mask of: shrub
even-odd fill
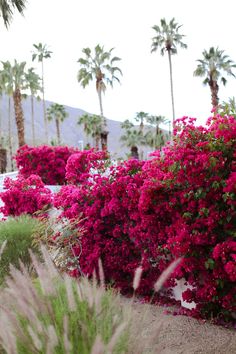
[[[28,178],[33,174],[40,176],[43,182],[48,185],[61,185],[65,184],[65,169],[68,158],[73,154],[78,151],[78,149],[61,146],[48,146],[30,147],[26,145],[19,148],[16,154],[15,158],[19,172],[24,178]]]
[[[51,195],[51,191],[45,187],[40,177],[36,175],[32,175],[27,178],[20,176],[19,175],[15,181],[9,178],[5,178],[4,183],[4,189],[8,189],[0,194],[0,197],[4,203],[4,206],[0,208],[0,212],[1,212],[6,216],[17,216],[24,213],[31,214],[31,215],[38,211],[42,210],[46,210],[51,204],[52,199]]]
[[[236,187],[235,181],[236,163],[236,120],[232,117],[223,117],[217,116],[208,121],[208,127],[195,127],[194,120],[186,117],[177,121],[174,141],[161,152],[155,152],[152,159],[146,162],[129,161],[111,170],[109,176],[90,176],[91,184],[86,181],[79,186],[64,186],[55,199],[55,206],[63,209],[63,215],[71,219],[75,218],[82,212],[85,234],[81,237],[82,253],[80,263],[85,274],[92,275],[100,256],[103,262],[106,280],[113,283],[124,291],[129,291],[135,269],[141,264],[143,269],[142,281],[138,290],[141,294],[151,294],[155,280],[173,259],[183,257],[184,261],[166,285],[175,285],[175,278],[185,278],[188,283],[192,285],[192,290],[188,290],[182,295],[186,301],[195,301],[197,305],[195,314],[199,316],[219,316],[230,317],[236,310],[235,277],[236,268],[235,241],[236,217],[235,213]]]
[[[6,241],[6,245],[0,259],[0,283],[2,283],[3,279],[9,272],[10,264],[14,265],[15,267],[19,267],[19,260],[28,267],[31,263],[29,252],[29,248],[33,249],[36,253],[38,250],[38,246],[34,244],[34,235],[39,232],[42,225],[40,221],[27,215],[23,215],[15,218],[9,218],[5,221],[0,221],[0,248]]]

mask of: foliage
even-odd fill
[[[31,175],[30,177],[26,178],[18,176],[16,180],[13,180],[8,177],[4,179],[4,189],[7,190],[0,193],[0,197],[4,203],[4,206],[0,208],[0,212],[1,212],[6,216],[17,216],[23,214],[33,214],[41,210],[45,210],[49,208],[52,202],[51,191],[47,188],[46,188],[41,179],[38,175]]]
[[[0,283],[2,283],[5,276],[9,273],[10,269],[10,265],[14,265],[15,267],[19,267],[20,260],[26,267],[29,267],[31,263],[29,252],[29,248],[34,250],[34,252],[38,252],[38,246],[33,243],[35,234],[40,232],[40,229],[42,225],[40,221],[28,215],[22,215],[14,218],[9,218],[6,220],[0,222],[0,248],[6,241],[6,245],[2,254],[0,258]]]
[[[121,306],[118,296],[102,287],[98,287],[95,281],[91,284],[85,277],[78,282],[63,274],[59,274],[43,247],[42,252],[44,256],[44,264],[40,263],[31,252],[33,264],[38,276],[37,280],[32,280],[24,266],[22,272],[14,268],[11,271],[11,278],[7,278],[7,287],[0,294],[1,303],[0,322],[1,329],[0,338],[0,344],[7,353],[62,353],[111,353],[122,353],[127,352],[127,329],[128,324],[127,313]]]
[[[235,251],[236,243],[235,239],[236,213],[236,150],[236,120],[232,117],[216,116],[209,120],[207,128],[194,126],[194,119],[185,117],[176,122],[175,137],[173,143],[163,149],[162,154],[155,152],[152,159],[144,163],[136,160],[131,160],[111,169],[108,176],[90,176],[90,184],[87,179],[79,186],[64,186],[55,198],[55,206],[63,209],[63,216],[73,219],[81,214],[83,218],[81,224],[85,231],[81,238],[82,254],[80,265],[83,272],[91,276],[97,265],[98,259],[102,258],[106,280],[114,284],[124,292],[130,291],[134,270],[141,264],[143,268],[143,274],[138,292],[142,294],[151,294],[155,280],[172,260],[182,256],[184,260],[167,283],[170,286],[175,284],[174,279],[184,278],[194,288],[186,290],[183,296],[186,301],[196,301],[195,316],[220,316],[229,317],[236,311],[235,284],[236,258]]]
[[[217,48],[212,47],[208,50],[210,51],[204,50],[202,54],[203,59],[198,60],[198,64],[196,69],[194,72],[194,76],[204,77],[203,85],[209,85],[211,91],[211,95],[212,99],[211,100],[213,108],[217,107],[219,102],[218,94],[219,88],[218,84],[220,80],[225,86],[227,81],[224,74],[235,77],[233,70],[236,68],[236,64],[230,59],[228,55],[225,55],[223,50],[220,50],[217,46]]]
[[[28,178],[32,174],[36,174],[40,176],[45,184],[50,185],[60,185],[65,184],[65,169],[68,158],[74,153],[78,152],[77,148],[73,148],[58,146],[48,146],[30,147],[26,145],[18,149],[15,158],[19,172],[23,177]]]
[[[14,10],[16,9],[19,13],[23,15],[25,8],[26,0],[1,0],[0,5],[0,12],[2,19],[3,17],[4,24],[7,28],[12,20]]]

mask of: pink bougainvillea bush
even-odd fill
[[[109,165],[110,164],[109,155],[107,151],[98,151],[94,149],[80,151],[70,156],[67,162],[66,169],[66,179],[68,183],[73,184],[79,184],[88,180],[92,173],[94,177],[94,175],[104,173]]]
[[[19,172],[22,176],[26,178],[33,174],[37,175],[41,177],[43,182],[48,185],[61,185],[65,184],[65,170],[67,161],[70,156],[79,150],[75,148],[71,148],[64,146],[48,146],[30,147],[26,145],[19,148],[15,157],[15,158]]]
[[[33,214],[41,210],[46,209],[52,205],[52,197],[51,192],[43,183],[40,177],[36,175],[32,175],[27,178],[20,176],[15,180],[9,178],[5,178],[4,183],[4,188],[6,191],[0,193],[0,197],[4,203],[4,206],[0,208],[0,212],[2,212],[4,216],[17,216],[21,214]]]
[[[236,310],[235,276],[236,272],[236,217],[235,213],[236,187],[235,181],[236,163],[236,120],[232,117],[223,117],[217,116],[208,121],[208,127],[195,127],[194,120],[185,117],[177,122],[174,141],[161,152],[156,152],[151,160],[145,162],[129,161],[111,170],[110,176],[94,176],[92,182],[87,181],[78,186],[65,186],[56,197],[55,206],[63,209],[63,215],[71,219],[75,218],[81,213],[84,218],[83,223],[86,231],[82,238],[82,253],[80,260],[83,271],[90,276],[95,268],[100,257],[104,265],[106,279],[125,291],[131,289],[134,271],[137,266],[142,265],[143,272],[139,290],[141,294],[151,294],[155,280],[173,259],[180,257],[185,258],[167,284],[174,285],[176,279],[184,278],[193,288],[185,291],[183,296],[186,301],[194,301],[197,305],[194,313],[200,316],[217,316],[230,317]]]
[[[175,285],[175,279],[184,278],[191,286],[183,294],[183,300],[196,302],[196,308],[192,313],[197,316],[207,317],[212,316],[228,319],[235,317],[236,309],[236,118],[217,115],[208,120],[206,127],[196,127],[194,119],[184,117],[176,122],[175,136],[172,142],[160,151],[155,152],[150,160],[146,161],[129,160],[109,168],[109,173],[105,173],[109,160],[104,152],[88,151],[80,152],[69,157],[66,168],[66,177],[69,184],[61,188],[54,198],[54,206],[62,211],[62,216],[72,220],[82,217],[80,224],[84,231],[79,243],[80,247],[74,249],[82,272],[90,276],[97,270],[99,258],[102,260],[106,281],[121,289],[125,293],[131,291],[134,272],[137,267],[142,266],[142,276],[137,293],[150,296],[153,292],[153,286],[158,277],[172,260],[182,257],[182,261],[165,285],[169,287]],[[15,213],[28,204],[22,196],[16,203]],[[21,187],[17,191],[9,194],[9,208],[13,203]],[[22,193],[27,195],[28,187]],[[79,275],[75,269],[73,275]]]

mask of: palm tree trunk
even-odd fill
[[[211,91],[211,97],[212,107],[215,108],[218,106],[219,102],[218,93],[219,89],[219,85],[218,87],[217,81],[211,80],[210,80],[209,84]]]
[[[43,110],[44,120],[45,136],[46,144],[48,144],[48,122],[46,108],[45,98],[44,85],[44,71],[43,58],[42,60],[42,87],[43,103]]]
[[[32,132],[32,136],[33,146],[35,146],[35,127],[34,112],[34,97],[31,91],[31,116]]]
[[[17,130],[19,147],[25,145],[24,126],[24,119],[22,107],[21,98],[21,93],[19,89],[17,87],[13,93],[14,107],[15,111],[15,115]]]
[[[141,116],[140,128],[140,132],[142,137],[143,137],[143,133],[144,127],[143,119]],[[139,153],[141,161],[142,160],[143,160],[144,153],[142,148],[140,147]]]
[[[9,95],[8,104],[8,130],[9,150],[9,154],[11,167],[11,171],[15,170],[14,169],[13,162],[12,139],[12,132],[11,115],[11,98]]]
[[[170,74],[170,78],[171,92],[172,108],[172,128],[174,129],[175,113],[174,100],[173,85],[172,68],[171,53],[169,49],[168,51],[169,66]]]
[[[100,109],[100,114],[102,118],[102,123],[101,140],[101,144],[102,150],[107,150],[107,140],[108,134],[107,127],[107,123],[106,119],[103,114],[102,97],[102,93],[100,89],[96,92],[98,92],[99,101]]]
[[[56,125],[56,131],[57,135],[58,145],[62,144],[61,143],[60,130],[60,123],[58,118],[55,119]]]

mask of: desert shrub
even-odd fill
[[[73,154],[79,150],[75,148],[71,148],[64,146],[48,146],[30,147],[26,145],[19,148],[17,152],[15,157],[16,163],[20,173],[24,178],[28,178],[33,174],[40,176],[43,182],[48,185],[61,185],[65,184],[65,169],[68,158]]]
[[[19,175],[15,181],[9,178],[5,178],[4,183],[4,188],[7,191],[0,193],[0,197],[4,203],[4,206],[0,208],[0,211],[6,216],[16,216],[24,213],[27,214],[33,214],[38,211],[49,208],[51,204],[51,198],[52,200],[51,192],[43,183],[40,177],[36,175],[32,175],[27,178],[20,176]]]
[[[59,274],[43,247],[42,252],[44,256],[44,264],[40,263],[33,254],[32,256],[33,264],[38,276],[37,280],[32,280],[25,268],[21,271],[14,268],[11,272],[11,277],[6,280],[7,286],[0,294],[1,307],[0,318],[0,344],[6,353],[77,353],[122,353],[127,352],[128,326],[127,311],[121,307],[118,295],[97,286],[95,280],[92,284],[85,278],[76,281],[63,274]]]
[[[29,247],[36,252],[38,251],[38,246],[34,242],[34,234],[39,233],[42,226],[40,221],[27,215],[23,215],[13,218],[9,218],[6,220],[0,222],[0,248],[6,241],[6,245],[0,259],[0,284],[9,272],[10,268],[10,264],[14,265],[15,267],[19,267],[19,260],[28,267],[31,262],[29,252]]]

